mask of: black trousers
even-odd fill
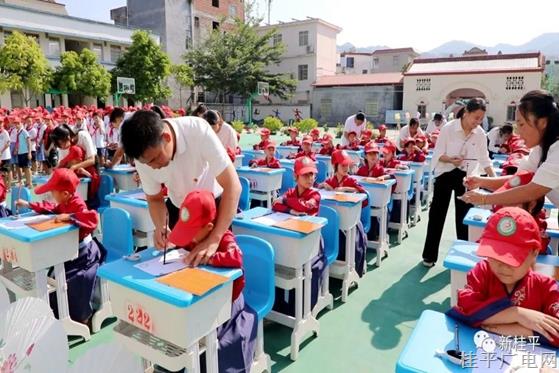
[[[468,204],[456,198],[465,193],[465,188],[462,182],[467,173],[456,168],[439,176],[435,179],[433,197],[429,212],[429,217],[427,233],[423,253],[423,259],[428,262],[436,262],[438,258],[439,247],[446,217],[452,193],[454,191],[455,213],[455,223],[458,240],[468,240],[468,230],[467,226],[463,224],[463,219],[472,205]]]

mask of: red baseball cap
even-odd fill
[[[314,162],[308,157],[300,157],[295,160],[294,169],[294,171],[297,176],[306,175],[304,174],[312,173],[316,174],[317,173],[317,169]]]
[[[385,124],[381,124],[378,128],[379,131],[382,131],[387,129],[387,126]]]
[[[313,141],[312,137],[308,136],[305,136],[304,138],[303,136],[302,143],[312,144],[313,142]]]
[[[265,147],[266,149],[271,148],[276,148],[276,143],[272,141],[271,141],[267,142],[267,143]]]
[[[325,145],[331,143],[333,140],[333,136],[331,134],[327,133],[325,133],[321,141],[323,145]]]
[[[353,159],[349,156],[345,150],[337,150],[333,152],[331,157],[331,161],[333,165],[339,164],[344,165],[352,165],[353,163]]]
[[[480,239],[480,243],[477,250],[477,255],[483,257],[492,258],[502,262],[513,267],[518,267],[522,265],[532,250],[540,251],[541,247],[541,237],[538,225],[534,218],[528,212],[521,208],[517,207],[504,207],[493,214],[489,219]]]
[[[362,131],[361,135],[363,136],[372,137],[372,130],[368,129],[366,129]]]
[[[395,153],[397,149],[395,145],[391,143],[385,143],[385,144],[382,148],[382,152],[385,153],[389,154],[390,153]]]
[[[364,152],[366,153],[377,152],[375,153],[380,153],[380,150],[378,146],[373,142],[369,142],[365,145],[364,150]]]
[[[320,134],[320,130],[317,128],[313,128],[310,132],[310,134],[318,134],[316,135]]]
[[[353,135],[357,136],[357,133],[355,131],[351,131],[348,133],[348,137],[353,134]]]
[[[298,128],[294,127],[290,127],[288,131],[291,132],[298,134],[299,132]]]
[[[270,130],[266,128],[262,128],[260,131],[260,135],[270,135]]]
[[[62,168],[55,169],[50,179],[46,183],[35,188],[35,194],[41,194],[52,191],[67,192],[74,194],[76,191],[76,189],[80,182],[79,179],[74,172],[68,169]]]
[[[209,191],[205,190],[195,190],[188,194],[183,201],[179,210],[179,218],[169,237],[170,242],[180,247],[185,247],[189,245],[199,230],[209,223],[214,221],[217,215],[215,201],[213,194]]]
[[[404,146],[406,146],[410,143],[414,143],[414,144],[416,143],[416,139],[412,138],[413,137],[409,137],[404,140]]]

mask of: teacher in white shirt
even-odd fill
[[[547,195],[554,205],[559,207],[559,108],[553,97],[549,92],[541,90],[534,90],[523,96],[517,109],[517,132],[531,151],[528,157],[521,161],[518,171],[530,171],[536,173],[529,184],[498,193],[486,194],[470,191],[464,195],[464,200],[470,203],[478,205],[515,205],[537,200]],[[482,188],[493,190],[497,189],[514,176],[506,176],[495,178],[489,178],[471,177],[467,179],[467,185],[469,189]]]
[[[489,176],[494,176],[492,165],[487,149],[487,139],[484,131],[480,126],[485,115],[486,107],[484,100],[477,98],[470,100],[459,118],[448,123],[442,128],[434,150],[432,162],[435,177],[433,201],[430,207],[427,233],[423,253],[423,266],[432,267],[437,262],[440,241],[452,193],[454,193],[455,211],[455,224],[458,239],[467,240],[468,236],[467,228],[463,223],[463,219],[471,206],[459,199],[465,193],[464,179],[468,176],[479,172],[480,166]]]
[[[349,133],[354,132],[356,133],[356,138],[361,138],[361,133],[365,128],[365,113],[360,112],[351,116],[346,119],[344,127],[342,140],[341,145],[344,146],[349,144]]]
[[[419,126],[420,125],[419,120],[415,118],[411,118],[409,124],[401,128],[399,134],[399,138],[397,146],[400,151],[404,148],[404,144],[407,139],[411,137],[411,138],[415,138],[423,135],[423,132]]]
[[[156,248],[163,249],[166,244],[165,238],[178,220],[179,208],[187,194],[196,189],[212,190],[218,204],[218,216],[214,229],[206,239],[198,243],[186,258],[186,263],[194,266],[207,263],[209,259],[216,251],[223,235],[229,228],[236,213],[241,189],[239,180],[232,163],[217,136],[205,120],[197,117],[183,117],[168,119],[163,119],[154,111],[140,110],[123,123],[121,131],[121,142],[126,155],[136,160],[135,164],[147,199],[150,215],[155,226],[154,241]],[[162,190],[164,184],[168,190],[168,199],[166,203]]]

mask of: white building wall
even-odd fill
[[[368,74],[373,72],[372,59],[371,55],[357,54],[345,54],[345,56],[340,58],[340,67],[336,73],[351,74],[363,74],[363,71],[366,70]],[[354,68],[348,67],[347,60],[348,56],[354,59]]]

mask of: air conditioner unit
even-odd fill
[[[313,46],[309,45],[307,45],[306,48],[306,52],[309,54],[314,53],[314,49]]]

